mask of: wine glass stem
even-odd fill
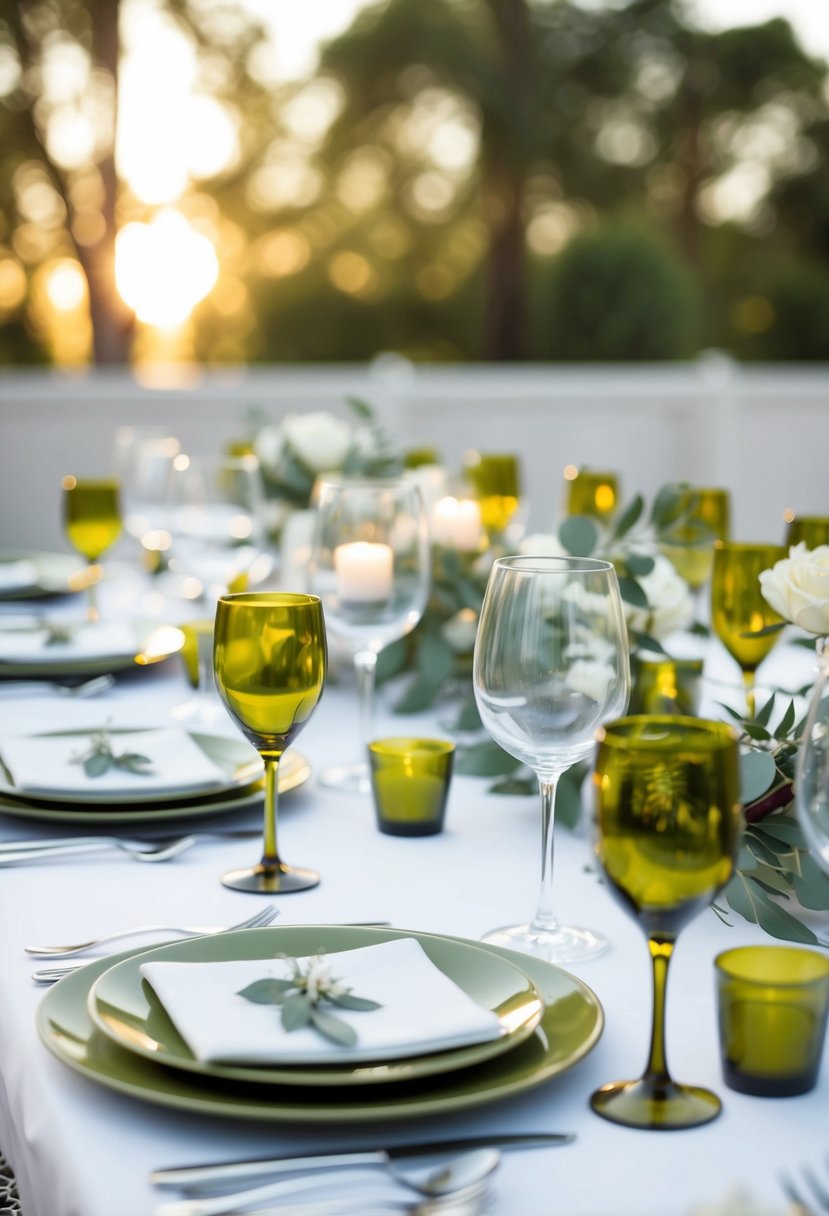
[[[747,718],[754,719],[756,712],[755,679],[754,671],[743,671],[743,678],[747,708]]]
[[[644,1079],[655,1085],[664,1085],[672,1083],[667,1066],[665,1043],[665,1018],[667,974],[675,943],[675,939],[659,935],[648,935],[648,945],[652,961],[653,995],[652,1029],[649,1056]]]
[[[100,614],[98,604],[97,589],[98,579],[97,572],[94,565],[88,570],[87,593],[87,602],[85,618],[88,623],[97,623],[100,619]]]
[[[281,756],[264,756],[265,780],[264,829],[263,851],[261,864],[268,869],[276,869],[281,864],[277,846],[278,781],[278,767]]]
[[[537,908],[532,924],[532,929],[555,931],[559,926],[553,911],[553,894],[552,890],[554,855],[554,827],[556,791],[560,774],[549,777],[539,777],[542,812],[542,836],[541,881]]]
[[[213,637],[212,633],[197,635],[197,674],[196,695],[200,703],[212,705],[213,699],[211,694],[213,689]]]
[[[358,688],[358,695],[360,711],[361,739],[364,751],[374,737],[374,707],[375,677],[377,661],[377,655],[372,651],[357,651],[354,657]]]

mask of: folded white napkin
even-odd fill
[[[402,1058],[495,1039],[503,1032],[497,1014],[480,1006],[431,962],[416,939],[406,938],[328,955],[332,973],[358,996],[381,1002],[381,1009],[355,1013],[324,1002],[322,1008],[349,1023],[359,1037],[354,1047],[342,1047],[308,1027],[286,1032],[281,1025],[281,1006],[254,1004],[237,994],[248,985],[261,978],[291,978],[292,966],[284,960],[268,959],[207,963],[148,962],[140,966],[141,975],[148,981],[194,1056],[203,1061],[255,1064],[317,1064]],[[303,970],[309,959],[300,959]]]
[[[57,663],[79,659],[134,657],[139,648],[134,627],[126,623],[79,625],[73,629],[69,640],[49,642],[49,629],[11,630],[3,631],[0,625],[0,662],[42,662],[46,659],[54,659]]]
[[[110,734],[109,741],[115,755],[136,753],[149,757],[152,769],[139,774],[112,765],[106,773],[96,777],[87,776],[82,763],[75,762],[73,758],[89,751],[92,733],[64,736],[0,737],[0,757],[12,776],[16,789],[31,795],[78,792],[103,795],[204,789],[226,784],[226,775],[183,730],[172,728]]]
[[[7,561],[0,561],[0,592],[5,592],[24,589],[32,586],[37,582],[38,570],[34,562],[27,559]]]

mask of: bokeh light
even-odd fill
[[[180,213],[172,209],[164,209],[148,224],[134,222],[127,224],[119,233],[116,243],[116,282],[121,296],[140,320],[158,327],[169,328],[183,324],[196,305],[211,291],[218,277],[219,266],[215,248],[207,238],[194,230]]]

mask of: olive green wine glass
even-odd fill
[[[465,471],[479,501],[483,526],[490,536],[500,536],[505,532],[519,506],[521,490],[521,479],[519,458],[513,454],[484,454],[474,451],[468,453],[465,463]]]
[[[741,668],[745,689],[748,716],[753,718],[755,714],[755,674],[758,667],[772,649],[779,636],[778,631],[762,632],[772,626],[780,626],[784,621],[763,598],[758,575],[786,556],[782,545],[718,542],[715,546],[711,595],[711,622],[714,632]]]
[[[593,1094],[590,1105],[599,1115],[614,1122],[643,1129],[668,1130],[697,1126],[715,1118],[722,1107],[717,1096],[706,1089],[676,1083],[668,1072],[665,1044],[665,1005],[668,968],[679,930],[705,907],[732,876],[740,833],[738,733],[726,724],[703,719],[641,715],[619,719],[600,730],[594,777],[596,850],[611,893],[645,931],[652,962],[653,1000],[651,1044],[646,1070],[639,1080],[607,1083]]]
[[[84,583],[87,590],[87,621],[98,621],[97,588],[101,573],[97,561],[121,534],[122,524],[118,481],[113,479],[86,480],[68,474],[62,480],[64,529],[70,544],[89,562]]]
[[[809,550],[825,545],[829,545],[829,518],[817,516],[795,516],[788,523],[786,541],[786,549],[798,543],[804,542]]]
[[[661,533],[660,550],[672,563],[677,571],[694,593],[699,593],[709,580],[712,570],[715,541],[728,541],[730,533],[730,493],[724,488],[691,486],[682,492],[681,513],[676,522]]]
[[[265,766],[264,843],[260,864],[224,875],[221,882],[232,889],[272,894],[284,894],[314,887],[321,881],[315,871],[291,867],[282,861],[277,846],[278,767],[282,756],[309,719],[322,695],[327,663],[327,646],[321,601],[314,595],[281,593],[246,593],[224,596],[218,599],[214,632],[214,669],[218,692],[235,724],[261,755]]]

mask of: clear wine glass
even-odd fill
[[[228,592],[242,592],[256,586],[270,570],[272,563],[265,551],[258,463],[255,457],[192,457],[180,452],[172,462],[165,511],[171,545],[169,560],[170,571],[179,578],[179,588],[184,598],[201,608],[205,617],[211,620],[217,600]],[[208,726],[224,714],[215,696],[212,678],[212,632],[202,629],[195,634],[197,679],[193,696],[171,710],[172,716],[187,723]]]
[[[309,719],[322,696],[327,665],[327,646],[322,607],[317,596],[260,592],[224,596],[218,600],[215,625],[214,668],[219,695],[236,726],[261,755],[265,769],[264,839],[261,860],[254,866],[226,873],[221,883],[235,890],[272,894],[284,894],[312,888],[321,881],[316,871],[290,866],[281,859],[277,843],[278,769],[282,756]]]
[[[346,479],[326,481],[321,487],[310,571],[310,589],[322,598],[329,635],[342,639],[351,649],[358,681],[363,752],[374,736],[374,691],[377,656],[384,647],[408,634],[421,619],[427,602],[430,582],[430,554],[427,519],[420,490],[408,479]],[[321,783],[336,789],[368,793],[370,789],[367,760],[325,771],[320,776]]]
[[[733,874],[740,833],[738,733],[726,724],[705,719],[641,715],[611,723],[600,733],[595,766],[595,821],[598,857],[611,895],[645,932],[652,963],[653,991],[651,1043],[648,1061],[641,1079],[606,1083],[590,1098],[593,1109],[604,1118],[626,1126],[655,1130],[687,1128],[707,1123],[718,1115],[721,1105],[716,1095],[704,1088],[675,1082],[668,1071],[665,1044],[665,1004],[668,969],[679,931],[712,900]]]
[[[485,941],[522,950],[556,963],[590,959],[607,949],[607,941],[592,930],[560,925],[553,912],[552,896],[554,804],[557,784],[563,772],[592,752],[596,727],[625,711],[631,687],[627,631],[615,570],[610,563],[593,559],[525,556],[498,559],[492,568],[483,603],[473,658],[473,688],[485,728],[501,747],[535,771],[539,782],[542,808],[541,890],[536,913],[531,923],[501,928],[486,935]]]

